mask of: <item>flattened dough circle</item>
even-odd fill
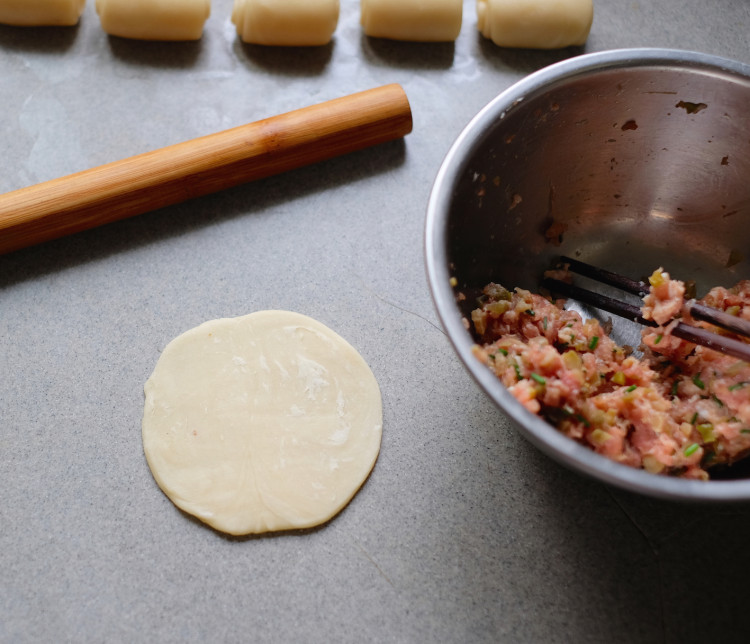
[[[369,474],[379,454],[382,430],[382,403],[377,381],[365,361],[351,345],[326,326],[307,316],[287,311],[260,311],[247,316],[209,321],[177,337],[166,346],[145,386],[145,405],[142,429],[144,453],[160,489],[180,508],[221,531],[237,535],[316,526],[335,516],[352,498]]]

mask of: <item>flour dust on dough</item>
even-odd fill
[[[144,452],[157,484],[177,506],[220,531],[236,535],[312,527],[328,521],[350,501],[371,471],[379,453],[382,430],[382,403],[377,381],[365,361],[351,345],[326,326],[307,316],[287,311],[261,311],[246,316],[209,321],[181,335],[166,346],[145,386],[145,405],[142,429]]]

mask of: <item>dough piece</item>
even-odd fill
[[[17,26],[72,26],[77,24],[85,5],[85,0],[0,0],[0,23]]]
[[[587,40],[593,19],[593,0],[477,0],[477,25],[480,32],[498,46],[521,48],[552,49],[584,44]]]
[[[204,25],[210,14],[211,0],[96,0],[96,8],[103,30],[110,35],[133,39],[165,41],[180,41],[197,40],[201,38]]]
[[[461,31],[463,0],[361,0],[361,24],[367,36],[397,40],[430,42],[454,41]]]
[[[328,44],[337,26],[340,8],[338,0],[235,0],[231,18],[236,27],[238,35],[244,42],[263,45],[292,46],[316,46]]]
[[[242,317],[209,321],[181,335],[167,345],[145,387],[146,398],[142,430],[145,456],[158,485],[177,506],[220,531],[236,535],[312,527],[328,521],[350,501],[370,472],[378,456],[382,431],[382,408],[379,388],[372,372],[354,348],[326,326],[304,315],[285,311],[262,311]]]

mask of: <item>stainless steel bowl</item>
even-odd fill
[[[447,155],[436,178],[427,210],[425,249],[429,283],[440,318],[458,354],[476,381],[535,446],[565,465],[612,485],[663,498],[719,501],[750,500],[750,477],[739,467],[735,479],[704,482],[668,478],[614,463],[565,437],[541,419],[525,410],[494,376],[471,355],[473,339],[461,320],[475,304],[472,294],[490,281],[533,289],[554,258],[562,254],[639,278],[662,265],[677,278],[696,280],[700,293],[717,284],[730,286],[750,273],[750,65],[693,52],[657,49],[629,49],[582,55],[548,67],[523,79],[493,100],[468,124]],[[621,342],[638,345],[639,329],[627,321],[615,321],[614,336]],[[610,316],[588,310],[605,320]]]

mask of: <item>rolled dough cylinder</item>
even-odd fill
[[[584,44],[588,37],[593,19],[593,0],[477,0],[477,25],[480,32],[498,46],[520,48],[553,49]]]
[[[367,36],[407,41],[436,42],[454,41],[461,30],[463,0],[361,0],[361,24]]]
[[[96,0],[96,8],[103,29],[110,35],[133,39],[171,41],[197,40],[201,38],[204,25],[210,14],[210,0]]]
[[[85,5],[85,0],[0,0],[0,23],[17,26],[71,26],[77,24]]]
[[[241,39],[245,42],[254,44],[284,46],[319,46],[329,43],[337,26],[340,11],[339,0],[235,0],[231,18]]]

